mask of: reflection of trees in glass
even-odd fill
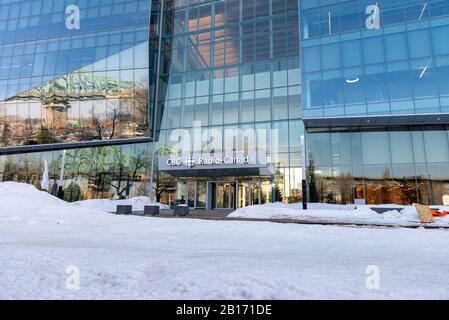
[[[148,131],[149,125],[149,90],[147,85],[143,83],[137,83],[135,90],[135,97],[136,121],[139,127],[139,130],[145,133]]]
[[[381,187],[381,198],[380,202],[384,204],[392,203],[392,199],[393,185],[391,176],[390,171],[388,168],[386,168],[383,175],[383,179]]]
[[[133,156],[128,156],[123,154],[122,150],[116,147],[113,147],[112,154],[114,173],[114,182],[110,184],[115,190],[116,196],[120,199],[124,199],[130,195],[130,190],[134,183],[134,182],[139,180],[138,175],[145,166],[144,158],[145,152],[141,151]]]
[[[122,111],[118,103],[109,103],[113,107],[108,109],[105,115],[105,120],[103,121],[93,112],[92,119],[92,124],[95,134],[93,138],[95,140],[112,140],[115,136],[117,130],[117,126],[121,123],[123,123],[130,120],[129,114]]]
[[[402,204],[406,204],[411,205],[418,202],[416,183],[414,179],[410,179],[406,177],[403,177],[402,180],[398,181],[399,190],[402,203]]]
[[[19,182],[23,183],[32,184],[36,186],[40,186],[40,181],[42,174],[43,169],[39,157],[34,154],[23,154],[19,155],[5,155],[5,161],[2,178],[2,182],[11,181]]]
[[[56,141],[56,139],[53,134],[53,130],[52,130],[48,127],[44,125],[42,125],[38,130],[36,138],[36,142],[39,144],[46,144],[55,143]]]
[[[283,196],[281,191],[279,187],[280,186],[276,184],[273,191],[274,202],[283,202]]]
[[[342,173],[337,177],[336,177],[335,181],[339,191],[341,198],[342,205],[343,204],[348,204],[353,202],[353,178],[352,174],[348,172],[347,174]]]
[[[2,133],[0,137],[0,142],[2,146],[9,146],[11,143],[12,135],[12,131],[8,122],[5,122],[2,127]]]
[[[417,190],[418,188],[419,201],[417,201],[421,204],[428,205],[430,204],[429,193],[429,182],[425,177],[421,176],[420,175],[417,179]]]
[[[126,154],[121,147],[114,146],[82,149],[67,152],[65,176],[66,181],[70,180],[70,186],[69,194],[66,189],[66,198],[70,201],[76,201],[77,186],[79,186],[82,193],[83,198],[103,198],[111,196],[111,190],[115,190],[113,195],[123,199],[130,196],[131,190],[135,183],[143,181],[143,176],[146,166],[145,158],[146,152],[142,150],[130,155]],[[61,161],[61,156],[51,164],[58,173]],[[74,191],[70,197],[70,190]]]
[[[142,187],[146,180],[146,169],[148,168],[146,148],[137,148],[130,153],[126,152],[126,148],[114,146],[68,150],[66,156],[64,181],[65,191],[65,201],[77,201],[81,199],[108,198],[115,194],[123,198],[135,194],[142,195],[147,194]],[[1,156],[4,163],[0,167],[0,182],[13,181],[32,184],[39,188],[44,169],[43,159],[47,159],[49,166],[49,173],[52,183],[58,183],[62,158],[62,151],[52,156],[52,152],[48,153],[38,153]]]
[[[281,186],[285,185],[285,179],[284,174],[278,169],[282,166],[280,165],[282,164],[278,163],[275,175],[273,177],[273,182],[274,186],[272,191],[273,193],[272,197],[274,202],[283,202],[285,199]]]
[[[65,189],[64,198],[64,200],[68,202],[74,202],[84,200],[84,195],[79,185],[73,182]]]
[[[155,184],[153,188],[156,198],[156,202],[161,202],[162,196],[165,192],[170,193],[174,193],[176,190],[176,178],[173,177],[160,171],[158,165],[157,160],[154,164],[155,169],[154,170],[154,182]],[[156,154],[156,158],[159,156],[166,156],[172,154],[172,149],[168,146],[162,146],[157,150]]]

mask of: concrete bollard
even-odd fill
[[[187,206],[176,206],[174,211],[174,215],[178,217],[184,217],[189,216],[189,207]]]
[[[128,215],[132,214],[132,206],[130,205],[117,205],[117,209],[116,214],[119,215]]]
[[[145,206],[144,209],[144,216],[156,216],[160,214],[160,207],[158,206],[151,205],[149,206]]]

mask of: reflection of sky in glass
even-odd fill
[[[448,93],[446,88],[449,64],[444,56],[449,54],[449,19],[440,18],[438,23],[431,26],[427,23],[428,18],[436,19],[449,14],[449,0],[432,2],[414,1],[408,4],[400,4],[387,1],[379,1],[379,14],[381,18],[381,30],[367,30],[363,23],[367,16],[362,10],[365,2],[355,1],[319,8],[306,7],[302,12],[303,20],[302,64],[303,68],[303,95],[304,117],[308,118],[319,117],[379,114],[398,114],[440,112],[448,109],[438,98]],[[329,23],[320,24],[319,10],[326,10],[332,12],[332,31],[331,35],[323,31]],[[313,37],[330,38],[318,45]],[[404,23],[410,23],[410,27],[406,28]],[[341,38],[336,38],[341,33]]]

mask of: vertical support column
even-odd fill
[[[235,178],[235,194],[234,205],[234,209],[238,209],[239,207],[239,185],[238,178]]]
[[[158,32],[159,32],[157,60],[157,66],[155,87],[153,108],[152,131],[152,143],[153,147],[152,152],[151,171],[150,184],[150,192],[149,196],[151,201],[153,201],[154,179],[154,164],[156,156],[156,143],[157,131],[156,129],[158,120],[159,92],[159,87],[161,64],[162,38],[164,19],[164,6],[165,0],[160,0],[160,12],[159,27]]]
[[[307,202],[308,198],[307,189],[307,160],[306,149],[305,132],[301,137],[302,158],[302,196],[303,210],[307,210]]]

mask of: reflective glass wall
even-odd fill
[[[170,135],[174,130],[182,128],[192,130],[194,121],[201,122],[202,128],[212,128],[224,133],[227,128],[278,129],[280,148],[276,165],[279,177],[278,181],[286,202],[298,196],[301,183],[300,136],[303,129],[300,118],[300,97],[299,14],[297,1],[283,0],[180,0],[168,2],[164,13],[165,17],[159,98],[160,130],[158,150],[169,150],[178,142],[169,140]]]
[[[151,157],[151,146],[147,144],[132,144],[130,145],[101,147],[93,148],[88,148],[66,151],[65,170],[63,182],[64,200],[71,202],[96,198],[103,199],[111,198],[118,199],[145,195],[149,195],[149,170],[150,166],[148,162]],[[49,192],[57,196],[57,193],[63,155],[63,151],[51,151],[48,152],[7,155],[0,156],[0,182],[12,181],[31,184],[40,188],[46,161],[49,169],[50,188]]]
[[[353,203],[355,199],[366,199],[367,204],[380,204],[387,203],[410,204],[416,203],[431,204],[443,204],[443,196],[449,195],[449,131],[447,126],[417,126],[378,128],[354,128],[310,129],[307,138],[309,164],[308,175],[310,185],[311,201],[316,202],[341,203]]]
[[[334,1],[305,0],[300,2],[301,6],[303,93],[303,118],[352,116],[386,114],[411,114],[445,112],[449,111],[449,19],[449,0],[401,0],[397,1],[385,0],[372,1],[368,0]]]
[[[22,0],[18,1],[1,1],[0,6],[0,146],[12,146],[147,137],[149,129],[149,70],[148,32],[151,0],[115,0],[101,1],[73,0],[69,1],[51,0]]]

